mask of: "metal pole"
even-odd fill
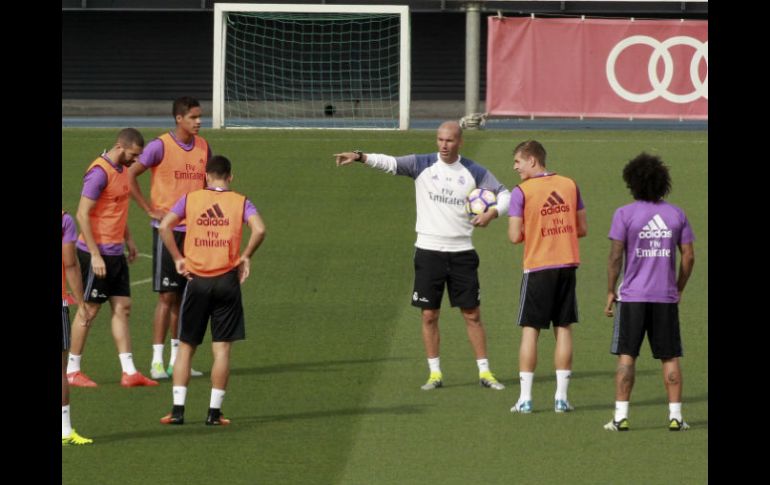
[[[466,5],[466,55],[465,78],[465,113],[467,117],[478,112],[479,100],[479,60],[480,38],[480,10],[479,3],[475,2],[471,2]]]

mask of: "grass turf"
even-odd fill
[[[185,426],[167,427],[157,422],[172,406],[169,380],[154,388],[120,388],[120,367],[109,330],[108,307],[103,308],[92,329],[83,358],[83,370],[101,385],[98,389],[72,389],[72,425],[95,444],[62,449],[63,483],[213,483],[421,484],[432,483],[703,483],[707,481],[708,407],[707,357],[708,299],[707,132],[603,131],[466,131],[462,154],[488,167],[509,189],[519,181],[512,169],[511,149],[520,141],[535,137],[548,149],[548,168],[576,179],[588,210],[589,235],[580,242],[582,264],[577,275],[581,322],[575,328],[575,353],[570,398],[577,411],[566,415],[553,414],[553,335],[542,333],[533,394],[536,412],[525,417],[508,412],[518,396],[517,360],[520,331],[513,323],[518,304],[522,249],[507,242],[505,217],[474,233],[474,242],[481,259],[482,311],[492,369],[508,389],[498,392],[478,387],[476,367],[459,312],[444,301],[441,323],[444,389],[426,393],[418,388],[428,376],[420,335],[418,310],[410,306],[414,233],[414,191],[411,179],[390,176],[359,166],[335,168],[332,153],[355,148],[394,155],[434,151],[433,131],[202,131],[216,153],[228,156],[234,163],[234,189],[246,193],[260,210],[268,228],[267,238],[252,260],[252,275],[243,287],[248,340],[234,344],[231,377],[223,409],[233,426],[214,429],[203,426],[209,398],[210,336],[199,349],[192,364],[207,376],[190,380]],[[613,414],[615,358],[609,354],[612,321],[602,315],[606,284],[607,234],[614,208],[632,201],[620,175],[625,162],[643,150],[661,155],[671,169],[674,190],[667,200],[685,209],[695,232],[696,266],[680,307],[684,347],[684,415],[693,428],[684,434],[667,432],[667,407],[660,366],[644,345],[637,367],[637,378],[630,409],[631,433],[617,434],[601,429]],[[75,213],[85,167],[115,140],[116,129],[62,129],[62,206]],[[147,374],[151,357],[151,321],[156,299],[149,283],[151,258],[141,257],[131,267],[133,305],[131,321],[135,363]],[[146,215],[132,202],[129,223],[141,254],[151,254],[151,233]],[[142,129],[147,141],[165,130]],[[148,195],[149,174],[140,181]]]

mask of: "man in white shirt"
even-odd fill
[[[490,171],[471,160],[458,155],[463,141],[461,128],[456,121],[446,121],[437,130],[438,152],[397,157],[381,154],[368,154],[358,151],[335,154],[337,166],[343,166],[358,162],[394,175],[402,175],[414,178],[417,210],[414,290],[412,296],[412,305],[422,309],[422,334],[430,370],[429,380],[421,389],[432,390],[443,386],[439,355],[439,316],[444,287],[448,288],[451,307],[460,307],[479,370],[480,385],[500,391],[505,388],[490,371],[486,350],[486,334],[480,317],[480,288],[478,274],[479,257],[473,246],[471,236],[475,226],[485,227],[500,214],[507,213],[511,193]],[[497,205],[470,219],[464,208],[466,195],[476,187],[490,190],[497,195]]]

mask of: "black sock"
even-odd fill
[[[209,408],[208,413],[209,419],[213,420],[217,420],[220,418],[221,414],[221,409],[215,408]]]
[[[172,416],[177,417],[183,417],[184,415],[184,410],[185,406],[183,405],[173,405],[172,412]]]

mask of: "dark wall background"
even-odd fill
[[[187,12],[62,11],[62,99],[112,99],[165,100],[175,98],[182,92],[206,101],[212,98],[213,34],[213,12]],[[465,54],[465,14],[458,12],[442,13],[411,13],[412,100],[464,100]],[[482,15],[480,65],[481,99],[485,98],[486,42],[486,18]]]

